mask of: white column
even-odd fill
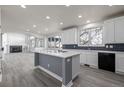
[[[47,48],[48,48],[48,39],[45,35],[44,42],[44,47]]]

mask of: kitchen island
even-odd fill
[[[80,69],[80,53],[78,52],[70,51],[50,50],[44,50],[40,51],[35,51],[35,67],[37,67],[49,74],[55,78],[62,82],[62,86],[71,86],[73,85],[72,80],[76,77],[78,76]]]

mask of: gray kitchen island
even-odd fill
[[[72,80],[76,77],[78,76],[80,69],[80,54],[79,52],[69,51],[61,51],[57,52],[59,51],[49,50],[44,50],[40,51],[35,51],[35,67],[39,68],[52,76],[62,82],[62,86],[72,86],[73,84]]]

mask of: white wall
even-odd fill
[[[10,33],[4,33],[3,36],[2,41],[4,49],[4,53],[9,53],[9,49],[10,45],[20,45],[24,46],[22,47],[27,46],[26,39],[26,34],[18,33],[12,32],[8,32]]]
[[[17,33],[7,33],[7,44],[10,45],[24,45],[25,47],[26,43],[26,39],[25,41],[26,38],[26,35],[25,34]]]

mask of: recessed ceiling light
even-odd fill
[[[90,23],[90,20],[87,20],[86,23]]]
[[[26,8],[26,6],[25,5],[21,5],[22,8]]]
[[[50,19],[50,16],[46,16],[46,19]]]
[[[63,22],[60,22],[60,25],[63,25]]]
[[[78,18],[82,18],[82,15],[79,15]]]
[[[48,28],[45,28],[45,31],[48,31]]]
[[[34,29],[36,26],[37,25],[33,25]]]
[[[28,31],[30,31],[30,29],[25,30]]]

